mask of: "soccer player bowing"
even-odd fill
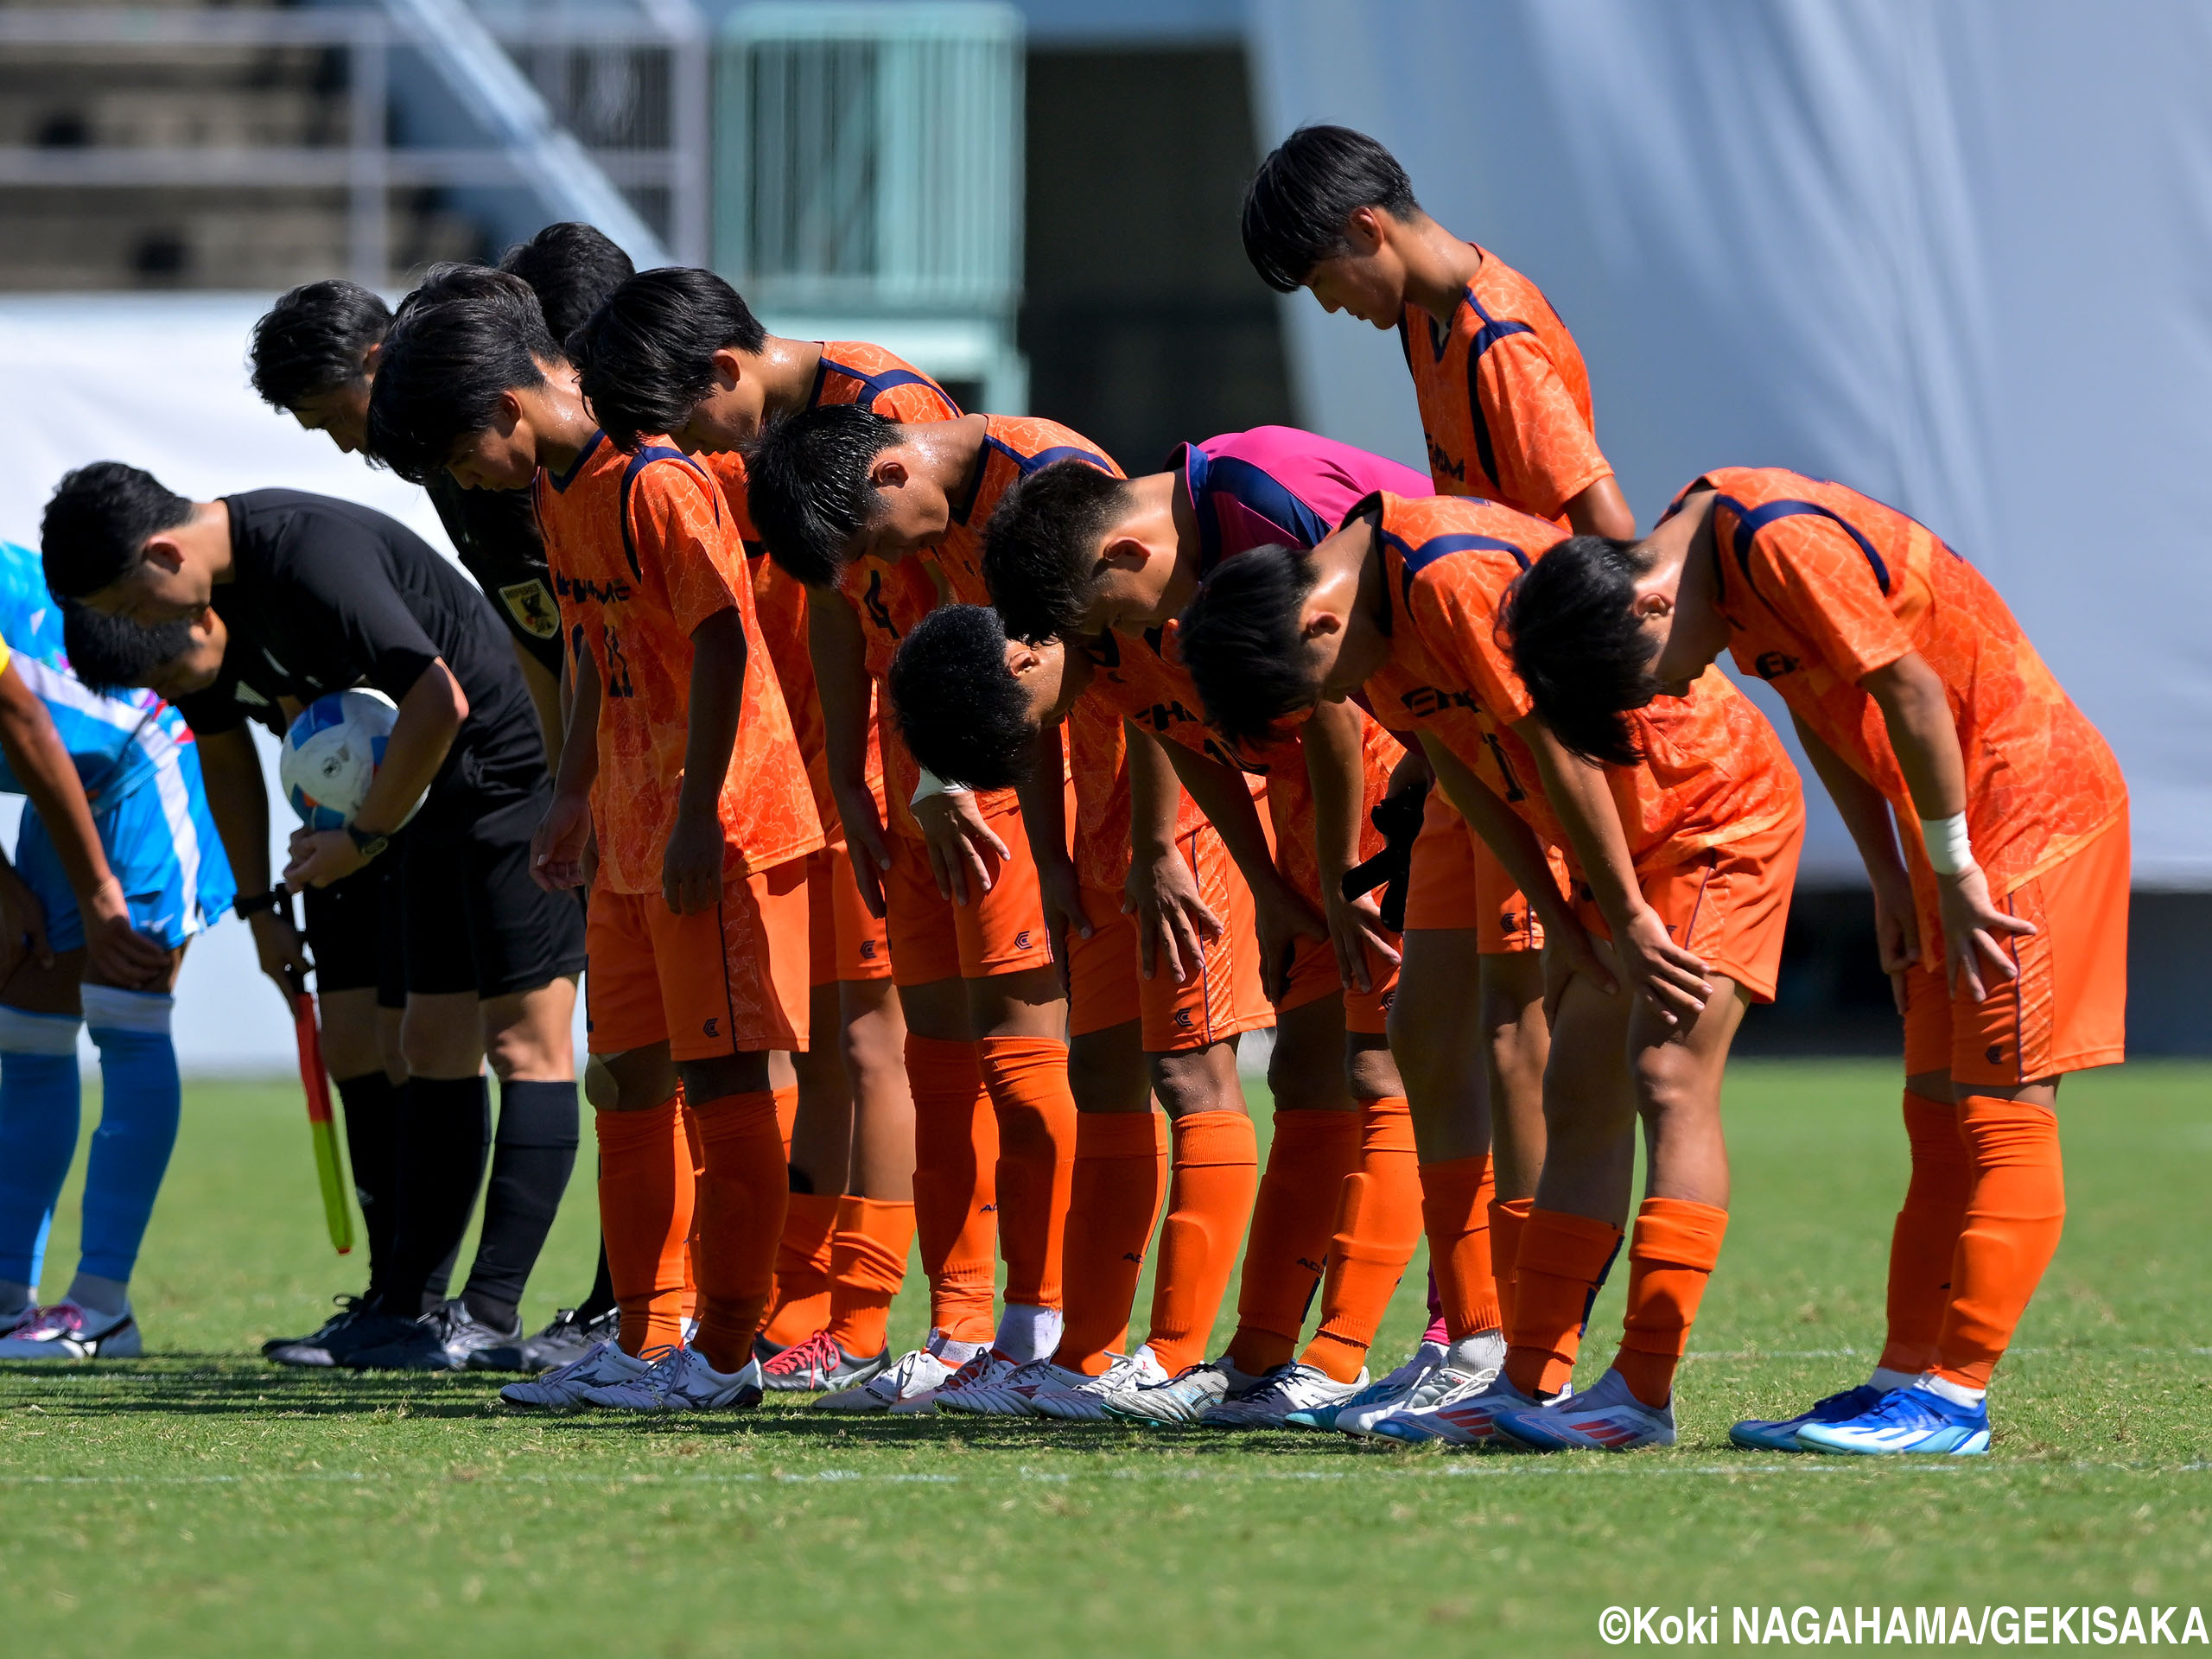
[[[1989,1442],[1986,1386],[2059,1241],[2065,1204],[2055,1107],[2063,1075],[2123,1058],[2129,861],[2126,788],[2109,747],[2057,683],[1988,581],[1920,523],[1844,486],[1771,468],[1726,468],[1696,480],[1649,537],[1634,545],[1578,537],[1539,563],[1510,609],[1516,663],[1560,740],[1600,758],[1615,754],[1637,713],[1706,671],[1723,648],[1779,692],[1862,855],[1872,886],[1883,968],[1891,975],[1904,1023],[1905,1118],[1913,1172],[1892,1236],[1885,1346],[1872,1377],[1789,1418],[1737,1424],[1738,1445],[1858,1453],[1981,1452]]]
[[[154,654],[186,658],[157,676],[195,734],[212,812],[242,889],[265,972],[308,966],[287,918],[270,898],[266,785],[245,721],[253,709],[292,709],[329,692],[366,683],[395,699],[398,716],[372,787],[346,830],[295,834],[283,882],[293,891],[331,885],[385,857],[398,859],[405,1004],[401,1035],[408,1076],[395,1161],[400,1174],[391,1272],[379,1274],[378,1306],[348,1332],[346,1363],[372,1368],[456,1369],[478,1351],[518,1339],[518,1305],[572,1169],[576,1138],[570,1023],[582,953],[582,918],[528,880],[528,832],[549,791],[542,739],[520,676],[486,599],[448,563],[397,522],[352,503],[278,489],[193,503],[139,469],[108,461],[67,474],[45,511],[42,552],[47,582],[56,594],[175,639]],[[480,1249],[464,1294],[423,1312],[424,1292],[460,1244],[490,1150],[493,1160]],[[487,1056],[501,1083],[497,1143],[493,1142],[480,1067]]]
[[[751,1349],[768,1301],[788,1183],[767,1054],[804,1047],[808,1038],[807,861],[824,839],[786,709],[760,637],[743,547],[719,486],[683,453],[652,441],[626,455],[601,434],[526,285],[476,272],[465,293],[441,298],[432,284],[404,310],[388,340],[371,403],[371,445],[407,477],[443,468],[467,488],[532,489],[572,659],[574,700],[558,779],[533,843],[532,873],[550,890],[586,880],[588,843],[597,849],[588,933],[591,1038],[619,1092],[598,1114],[602,1227],[622,1316],[620,1339],[506,1394],[514,1402],[643,1410],[740,1408],[757,1403],[763,1386]],[[687,1244],[696,1230],[696,1332],[683,1345]],[[694,1181],[691,1133],[696,1132],[704,1166]]]
[[[1561,537],[1559,528],[1489,502],[1382,495],[1363,504],[1316,550],[1253,551],[1213,571],[1182,619],[1181,645],[1211,717],[1234,738],[1256,737],[1314,702],[1363,696],[1382,721],[1417,734],[1445,787],[1536,908],[1546,929],[1547,988],[1555,1033],[1544,1081],[1548,1147],[1518,1257],[1504,1370],[1484,1391],[1383,1419],[1377,1431],[1402,1440],[1622,1450],[1675,1440],[1672,1379],[1726,1228],[1729,1178],[1719,1110],[1722,1070],[1745,1007],[1771,996],[1803,823],[1796,772],[1764,719],[1716,671],[1693,681],[1636,720],[1624,765],[1601,770],[1564,752],[1535,711],[1497,638],[1506,591]],[[1629,1129],[1641,1117],[1649,1151],[1646,1194],[1635,1218],[1624,1334],[1611,1369],[1586,1395],[1566,1395],[1586,1307],[1623,1241],[1634,1166]],[[1575,870],[1573,899],[1560,893],[1544,859],[1544,842],[1567,849]],[[1619,943],[1633,937],[1644,942],[1640,968]]]

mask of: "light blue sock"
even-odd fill
[[[34,1014],[0,1005],[0,1283],[27,1287],[29,1297],[35,1300],[51,1219],[73,1156],[79,1132],[79,1089],[76,1055],[78,1020],[73,1017]]]
[[[128,1281],[177,1136],[181,1106],[181,1083],[168,1023],[174,998],[88,985],[82,988],[87,1029],[100,1054],[103,1082],[101,1120],[92,1139],[85,1192],[79,1273],[119,1281]]]

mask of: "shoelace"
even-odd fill
[[[986,1347],[979,1351],[959,1367],[943,1386],[944,1391],[950,1391],[973,1385],[984,1377],[996,1361],[989,1347]]]
[[[586,1373],[588,1369],[596,1365],[611,1344],[603,1341],[595,1344],[582,1357],[543,1374],[534,1380],[540,1384],[562,1382],[572,1380]]]
[[[1891,1391],[1877,1406],[1865,1414],[1866,1421],[1891,1427],[1917,1427],[1948,1424],[1950,1421],[1910,1389],[1900,1389]]]
[[[785,1349],[763,1363],[763,1376],[788,1376],[803,1375],[817,1376],[835,1369],[840,1357],[826,1330],[823,1330]]]

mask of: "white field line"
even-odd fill
[[[1160,1481],[1216,1484],[1249,1482],[1414,1481],[1474,1478],[1655,1477],[1841,1474],[1875,1467],[1866,1459],[1807,1457],[1802,1459],[1701,1465],[1487,1457],[1446,1463],[1434,1469],[1375,1468],[1332,1470],[1135,1469],[1058,1472],[1029,1468],[979,1475],[879,1473],[840,1469],[810,1472],[666,1474],[625,1471],[561,1471],[459,1475],[434,1471],[402,1474],[346,1471],[273,1471],[241,1474],[168,1475],[130,1474],[67,1476],[0,1474],[0,1487],[249,1486],[261,1484],[397,1484],[440,1482],[460,1485],[572,1484],[652,1487],[838,1484],[1014,1485]],[[1963,1460],[1891,1462],[1879,1465],[1886,1476],[1965,1476],[2059,1470],[2150,1476],[2212,1472],[2212,1461],[2161,1465],[2087,1460],[2017,1465]]]

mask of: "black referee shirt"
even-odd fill
[[[517,643],[557,679],[563,665],[562,629],[530,491],[464,490],[442,467],[430,474],[425,489],[461,563],[491,601]]]

